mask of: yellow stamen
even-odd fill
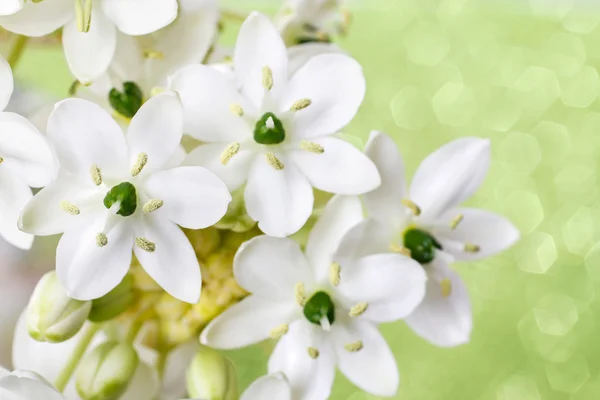
[[[348,315],[351,317],[357,317],[363,314],[368,308],[368,304],[366,302],[362,302],[357,304],[351,308]]]
[[[316,359],[319,357],[319,353],[320,354],[318,349],[314,347],[308,347],[308,354],[312,359]]]
[[[421,214],[421,209],[412,201],[408,199],[403,199],[402,202],[403,205],[410,209],[413,214],[413,215],[418,216]]]
[[[75,0],[75,12],[77,27],[78,31],[85,33],[89,32],[91,24],[92,0]]]
[[[143,237],[139,237],[135,239],[135,241],[136,245],[141,249],[145,251],[150,253],[154,252],[156,248],[155,243],[152,242]]]
[[[1,165],[4,161],[4,158],[0,157],[0,163]]]
[[[270,90],[272,89],[273,85],[273,75],[272,71],[269,66],[264,66],[262,70],[262,84],[265,89]]]
[[[342,29],[341,34],[343,35],[347,34],[348,31],[352,22],[352,13],[347,9],[343,9],[342,12]]]
[[[144,58],[151,59],[164,60],[165,56],[163,52],[162,51],[149,49],[150,50],[144,50],[143,53]]]
[[[304,140],[302,140],[300,144],[301,149],[318,154],[323,154],[325,150],[324,150],[323,146],[320,145],[316,143],[311,142]]]
[[[244,115],[244,111],[242,107],[238,104],[231,104],[230,107],[230,111],[235,115],[239,117],[243,117]]]
[[[68,213],[75,216],[80,214],[80,209],[71,203],[67,201],[61,201],[60,205],[63,210]]]
[[[143,207],[143,212],[146,213],[150,213],[155,211],[159,209],[164,205],[164,201],[156,199],[150,199]]]
[[[289,329],[289,325],[287,324],[283,324],[278,326],[270,331],[269,336],[273,339],[278,339],[282,337],[284,335],[288,333]]]
[[[462,221],[464,217],[462,214],[458,214],[450,223],[450,228],[452,229],[456,229],[456,228]]]
[[[390,245],[390,250],[393,252],[401,254],[407,257],[411,257],[411,253],[410,249],[406,248],[407,247],[400,246],[394,243],[393,243],[391,244]]]
[[[341,268],[340,264],[336,263],[332,263],[330,266],[329,273],[329,278],[332,285],[337,286],[340,284],[341,278]]]
[[[313,103],[310,99],[305,98],[297,101],[291,106],[290,111],[295,112],[302,110],[308,107]]]
[[[474,244],[470,244],[468,243],[464,245],[464,251],[468,253],[476,253],[480,251],[480,246]]]
[[[92,180],[96,186],[100,186],[103,182],[103,180],[100,168],[97,165],[93,164],[90,169],[90,173]]]
[[[452,283],[448,278],[441,280],[440,285],[441,293],[442,297],[446,298],[449,297],[452,293]]]
[[[148,157],[146,153],[140,153],[138,156],[135,164],[131,170],[131,175],[134,177],[138,175],[139,175],[148,162]]]
[[[356,352],[360,351],[363,347],[363,342],[359,340],[345,345],[344,346],[345,349],[350,352]]]
[[[295,286],[294,290],[295,294],[296,301],[299,305],[303,307],[305,305],[306,301],[306,297],[304,284],[302,282],[298,282]]]
[[[284,164],[272,153],[266,153],[266,158],[268,163],[276,170],[283,170],[284,168]]]
[[[98,247],[103,247],[107,245],[108,243],[108,239],[105,233],[98,233],[96,237],[96,243]]]
[[[228,146],[221,154],[220,159],[221,164],[226,165],[231,159],[234,156],[238,153],[240,149],[240,145],[238,142],[234,142],[229,145]]]

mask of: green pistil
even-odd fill
[[[254,134],[254,140],[260,144],[268,145],[281,144],[285,139],[285,130],[281,121],[272,112],[266,112],[255,125]]]
[[[125,82],[123,85],[123,92],[119,91],[114,87],[109,93],[109,101],[113,109],[120,114],[128,118],[132,118],[142,106],[143,102],[143,93],[139,86],[134,82]]]
[[[103,202],[106,208],[109,209],[116,203],[120,204],[117,214],[126,217],[132,215],[136,211],[137,205],[137,195],[135,186],[128,182],[124,182],[113,187],[106,195]]]
[[[329,295],[325,292],[319,291],[314,294],[306,303],[303,311],[305,316],[311,323],[320,325],[323,318],[326,317],[330,324],[333,324],[335,317],[335,306]]]
[[[434,260],[436,249],[442,250],[441,246],[432,235],[422,230],[413,228],[408,230],[404,234],[404,247],[410,250],[412,258],[422,264],[426,264]]]

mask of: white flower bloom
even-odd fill
[[[181,94],[184,107],[185,131],[205,143],[190,153],[187,164],[205,166],[224,179],[231,191],[246,183],[245,198],[248,215],[259,223],[259,227],[270,236],[287,236],[299,230],[311,215],[314,200],[312,187],[334,193],[351,195],[364,193],[379,186],[380,180],[377,170],[369,159],[351,145],[332,136],[355,116],[364,96],[365,82],[360,65],[349,57],[339,54],[327,54],[314,57],[288,80],[288,51],[272,23],[263,15],[254,12],[242,26],[235,49],[234,64],[235,81],[211,67],[200,65],[188,66],[173,77],[172,88]]]
[[[201,167],[170,167],[167,162],[177,152],[182,135],[182,109],[178,97],[172,93],[165,93],[154,97],[144,104],[132,120],[126,137],[113,119],[97,105],[80,99],[67,99],[57,105],[48,122],[48,133],[56,148],[60,164],[59,178],[38,193],[25,208],[20,220],[22,230],[39,235],[51,235],[64,232],[57,249],[56,269],[60,281],[72,299],[87,300],[101,297],[117,286],[129,269],[133,249],[137,258],[151,277],[175,298],[195,304],[200,296],[201,280],[199,265],[191,244],[178,226],[195,229],[211,226],[224,215],[231,198],[224,183],[212,173]]]
[[[13,78],[11,68],[4,58],[0,57],[0,235],[10,243],[22,249],[29,249],[33,241],[33,236],[20,231],[17,224],[21,210],[33,196],[30,187],[42,187],[49,183],[54,177],[56,171],[55,158],[46,140],[28,120],[17,114],[10,112],[1,112],[6,108],[13,91]]]
[[[270,338],[281,338],[272,355],[269,364],[269,372],[283,371],[293,387],[294,399],[325,399],[330,393],[336,366],[355,384],[363,390],[379,395],[394,395],[399,383],[397,367],[392,353],[377,328],[377,323],[397,320],[411,313],[424,297],[426,276],[419,264],[407,257],[397,254],[380,254],[376,252],[362,252],[337,248],[344,234],[362,219],[362,207],[358,198],[353,196],[336,196],[326,207],[310,235],[304,255],[299,245],[289,238],[257,237],[243,244],[234,259],[234,274],[240,285],[252,294],[217,317],[202,333],[201,342],[212,347],[227,349],[243,347]]]
[[[23,370],[17,370],[12,373],[4,368],[0,367],[0,399],[7,400],[20,400],[33,399],[56,400],[64,400],[65,398],[42,377],[34,372]]]
[[[63,27],[62,39],[66,58],[73,74],[83,83],[91,83],[105,72],[111,62],[117,46],[118,31],[128,35],[143,35],[151,33],[170,24],[178,15],[178,0],[45,0],[40,2],[27,1],[18,12],[11,15],[0,17],[0,25],[9,31],[28,36],[45,36]]]
[[[490,163],[489,140],[477,138],[464,138],[453,141],[434,152],[423,161],[415,174],[410,190],[406,190],[403,161],[394,142],[385,134],[373,132],[365,151],[378,167],[382,177],[382,185],[374,191],[365,195],[364,198],[370,218],[353,228],[344,239],[341,247],[349,250],[377,248],[408,255],[422,264],[428,275],[427,293],[423,302],[406,320],[413,330],[426,339],[439,346],[455,346],[469,341],[472,325],[472,318],[467,289],[458,275],[448,267],[448,262],[478,260],[498,253],[508,248],[518,240],[519,232],[507,219],[485,211],[458,206],[473,195],[483,181]]]
[[[330,40],[330,35],[345,33],[349,26],[350,22],[350,14],[342,8],[344,0],[286,0],[275,21],[277,26],[287,43],[294,44],[299,43],[326,42]]]

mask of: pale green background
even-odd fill
[[[600,4],[592,6],[592,1],[558,0],[503,1],[497,0],[367,0],[350,3],[356,18],[349,37],[340,43],[363,64],[369,89],[359,116],[346,131],[366,139],[371,129],[383,130],[393,135],[405,157],[409,173],[413,173],[420,160],[445,142],[467,135],[491,138],[493,145],[493,162],[487,181],[470,205],[482,207],[510,217],[522,232],[523,239],[512,251],[485,261],[455,266],[468,284],[474,308],[474,330],[471,344],[453,349],[438,349],[417,337],[401,322],[381,327],[397,356],[402,381],[398,399],[589,400],[600,399],[600,301],[595,297],[600,288],[600,203],[598,178],[600,155],[600,82],[597,71],[600,61]],[[63,95],[71,82],[60,51],[37,49],[28,52],[16,75],[23,82]],[[234,353],[244,384],[265,372],[268,345]],[[366,400],[378,398],[360,392],[339,375],[332,399]],[[253,2],[227,1],[251,10]],[[273,3],[262,1],[259,9],[269,9]]]

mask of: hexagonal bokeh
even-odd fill
[[[522,374],[513,374],[504,381],[497,389],[497,400],[542,400],[536,383],[532,378]]]
[[[467,125],[477,112],[477,101],[473,90],[461,83],[449,82],[441,88],[434,96],[432,100],[433,108],[439,121],[444,124],[457,127]]]
[[[404,44],[406,48],[408,58],[416,64],[428,66],[434,66],[438,64],[443,60],[450,50],[450,43],[447,37],[439,26],[434,24],[422,22],[419,22],[409,27],[404,37]]]
[[[513,173],[518,174],[528,175],[532,173],[541,161],[541,153],[539,143],[536,137],[532,135],[515,131],[508,133],[498,147],[498,153],[500,161],[503,162],[504,168]]]
[[[516,259],[519,266],[522,270],[533,273],[542,274],[547,272],[553,266],[557,259],[557,248],[554,240],[552,236],[544,232],[534,232],[526,236],[515,246]]]
[[[533,314],[540,332],[550,335],[561,336],[568,334],[578,320],[578,312],[572,299],[566,295],[560,294],[549,294],[540,300],[533,308]]]
[[[558,391],[568,393],[576,393],[585,383],[589,379],[590,375],[588,364],[583,355],[578,355],[562,363],[554,363],[550,362],[546,364],[546,371],[551,387]]]

